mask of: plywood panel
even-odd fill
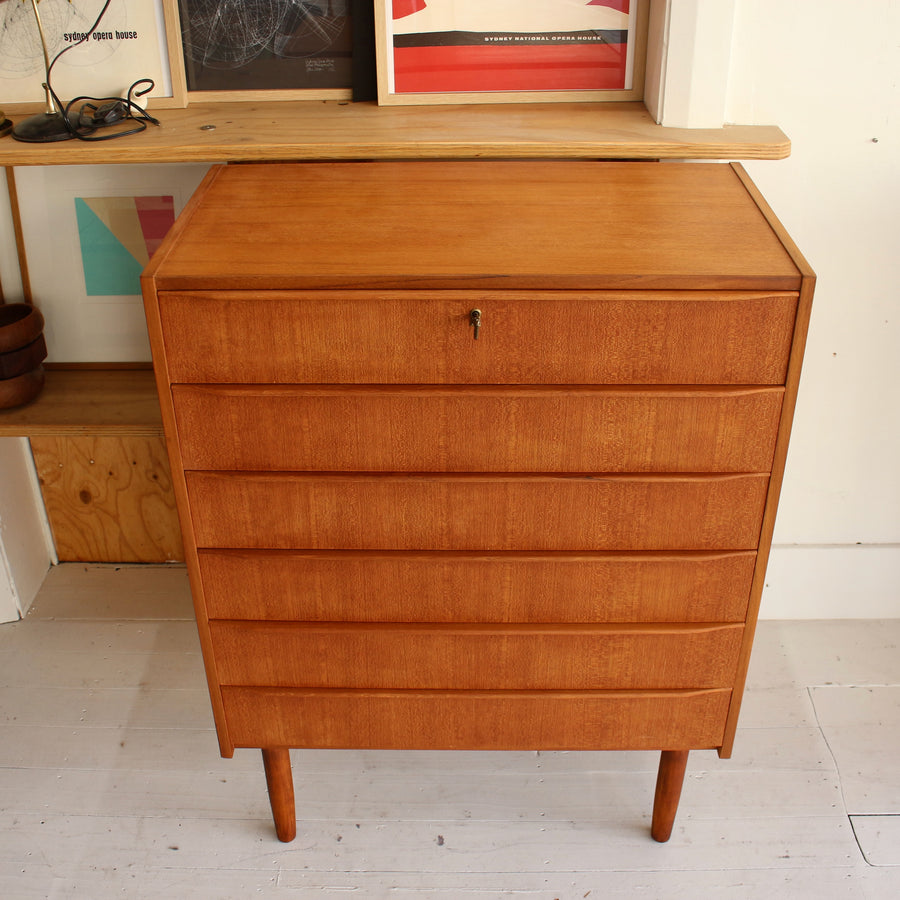
[[[65,437],[43,436],[32,438],[32,446],[45,504],[60,561],[125,562],[160,562],[184,559],[167,457],[162,437]]]

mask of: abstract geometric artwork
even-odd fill
[[[86,291],[87,296],[114,296],[135,295],[140,293],[139,279],[141,272],[175,220],[174,201],[172,196],[75,198],[76,213]]]

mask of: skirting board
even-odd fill
[[[777,545],[772,547],[760,612],[761,619],[837,619],[900,618],[900,544],[869,545]]]

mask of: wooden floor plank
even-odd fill
[[[23,687],[31,685],[40,687],[110,689],[133,688],[152,683],[157,690],[202,689],[206,684],[199,656],[164,652],[146,655],[132,654],[111,654],[99,655],[96,651],[78,651],[62,653],[41,650],[33,654],[0,653],[0,683],[10,687]]]
[[[730,900],[768,900],[775,897],[796,900],[890,900],[900,891],[900,871],[847,868],[820,870],[734,870],[712,869],[696,871],[574,873],[535,875],[506,872],[495,875],[480,875],[475,885],[470,875],[449,873],[293,872],[284,875],[223,867],[212,870],[170,867],[132,866],[125,872],[84,866],[57,876],[38,869],[7,875],[0,863],[0,891],[19,900],[46,900],[48,883],[53,883],[51,897],[69,900],[126,896],[131,900],[156,900],[173,897],[197,897],[206,900],[232,900],[236,897],[258,897],[282,900],[308,900],[312,897],[364,897],[368,900],[465,900],[547,900],[551,898],[684,898],[724,897]]]
[[[17,815],[17,828],[7,833],[0,859],[6,862],[31,852],[36,859],[53,859],[60,872],[89,860],[98,867],[166,865],[166,861],[188,868],[213,869],[220,865],[239,869],[288,872],[330,871],[340,864],[344,871],[463,873],[511,873],[530,874],[620,871],[652,871],[671,867],[682,871],[706,869],[714,857],[726,868],[770,868],[788,870],[806,867],[813,858],[822,868],[846,867],[859,862],[858,848],[846,817],[792,818],[793,837],[786,845],[783,830],[772,827],[772,820],[696,820],[684,816],[666,847],[654,848],[647,838],[647,824],[551,822],[541,823],[461,821],[409,821],[389,819],[374,823],[352,819],[303,820],[295,843],[274,847],[269,829],[253,819],[207,819],[83,816],[48,817],[38,813]]]
[[[900,618],[883,620],[837,620],[796,622],[784,621],[763,621],[759,623],[747,683],[749,689],[819,685],[880,685],[900,683],[900,655],[896,652],[900,637]]]
[[[900,868],[896,856],[900,800],[893,791],[897,670],[895,623],[762,623],[754,657],[755,673],[732,760],[720,760],[712,750],[692,753],[672,839],[662,846],[647,837],[657,753],[477,753],[377,751],[293,751],[299,838],[286,846],[275,840],[258,750],[238,750],[232,760],[219,758],[183,567],[62,567],[53,571],[30,616],[0,632],[0,897],[26,898],[270,897],[454,898],[717,897],[751,900],[785,897],[815,900],[887,900],[900,894]],[[847,815],[880,796],[880,816]]]
[[[900,685],[893,686],[815,687],[810,690],[823,734],[841,777],[846,808],[851,815],[876,816],[900,812],[900,697]]]
[[[859,846],[866,860],[870,865],[895,867],[900,876],[900,815],[871,815],[851,816],[851,820]]]
[[[69,564],[52,567],[28,613],[28,621],[51,618],[95,621],[109,619],[116,621],[176,619],[193,620],[194,616],[186,568],[181,565],[111,565]]]
[[[30,686],[10,687],[0,690],[0,723],[22,726],[44,726],[48,721],[59,727],[90,727],[105,728],[126,725],[134,729],[185,728],[214,728],[208,693],[205,687],[192,690],[179,688],[173,691],[150,689],[139,687],[105,690]]]

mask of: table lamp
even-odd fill
[[[56,108],[49,86],[49,78],[50,62],[43,28],[38,8],[38,0],[30,0],[37,26],[44,58],[46,107],[45,112],[30,117],[16,124],[12,130],[12,137],[20,141],[37,143],[58,141],[71,139],[75,136],[74,131],[78,126],[78,113],[72,113],[67,124],[62,112]]]

